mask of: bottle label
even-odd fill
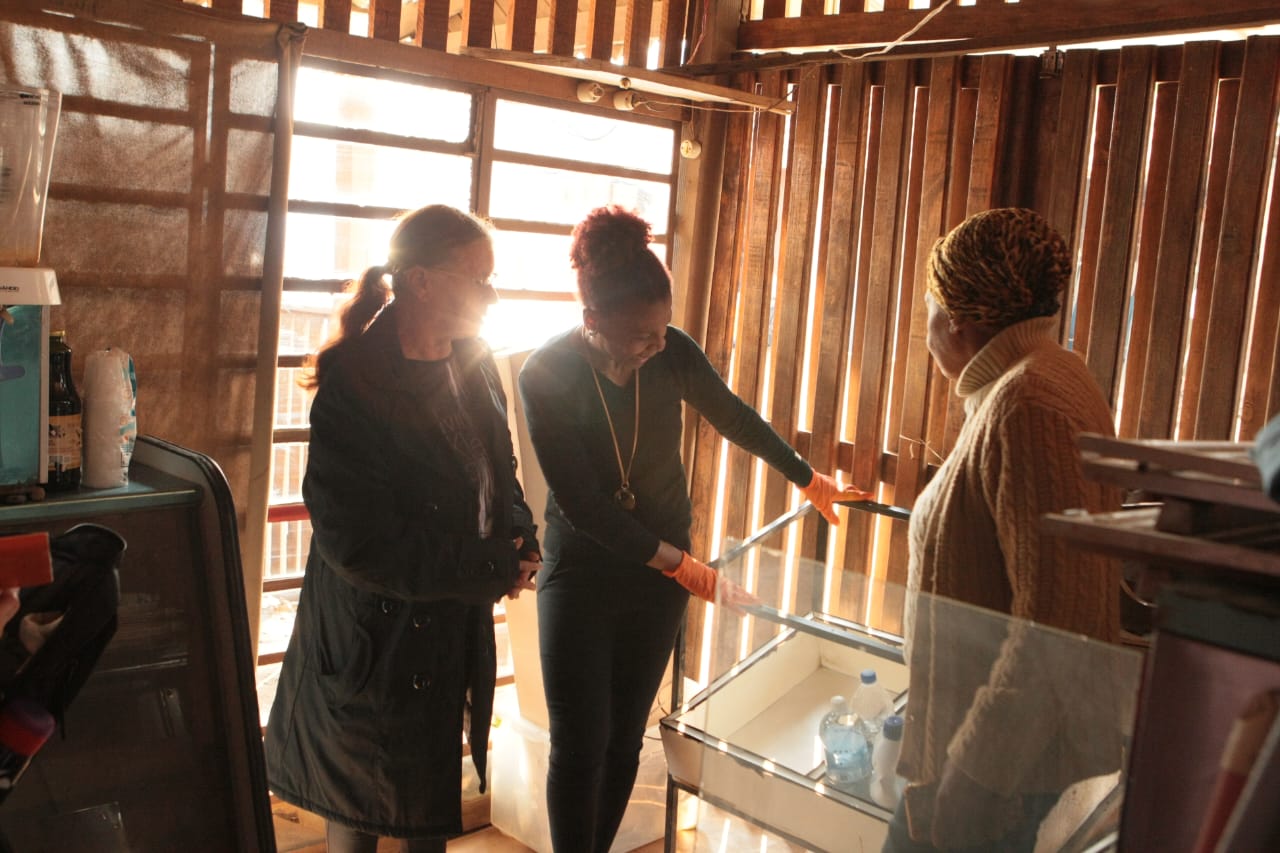
[[[75,470],[81,468],[82,452],[82,419],[80,414],[74,415],[54,415],[49,417],[49,471],[58,473]]]

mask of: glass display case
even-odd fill
[[[80,523],[89,522],[113,529],[127,544],[119,566],[118,628],[66,713],[63,727],[42,747],[0,808],[0,848],[32,853],[147,853],[185,849],[228,851],[275,851],[275,842],[261,741],[235,514],[225,477],[209,457],[146,435],[136,442],[127,486],[109,489],[81,489],[43,501],[0,507],[0,533],[46,531],[55,536]]]
[[[929,595],[909,597],[901,586],[883,582],[877,573],[847,569],[851,559],[817,561],[797,556],[805,523],[822,525],[806,506],[723,552],[718,569],[759,597],[759,603],[734,614],[711,609],[696,668],[687,644],[682,668],[706,673],[704,690],[680,700],[660,725],[673,789],[745,819],[782,840],[778,848],[825,851],[879,850],[887,833],[900,780],[889,779],[872,797],[873,777],[829,782],[819,727],[835,696],[851,696],[864,670],[873,669],[905,722],[904,759],[929,768],[924,775],[936,779],[948,761],[1004,788],[1007,801],[1046,812],[1035,850],[1092,850],[1114,845],[1141,666],[1140,653]],[[855,520],[838,535],[864,537],[855,546],[881,572],[887,564],[881,552],[891,542],[905,543],[906,511],[871,504],[879,518]],[[683,816],[681,830],[695,829],[696,849],[715,849],[716,829],[689,824],[688,807],[668,811]],[[913,819],[926,820],[934,788],[906,792]],[[908,627],[899,634],[874,627],[867,615]],[[825,525],[818,536],[818,553],[835,553],[847,540],[827,548]],[[667,847],[672,850],[677,827],[669,825]]]

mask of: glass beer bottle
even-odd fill
[[[82,402],[72,378],[71,360],[72,352],[65,339],[65,331],[55,331],[50,338],[49,438],[48,447],[49,460],[46,489],[51,493],[76,489],[81,481],[82,447]]]

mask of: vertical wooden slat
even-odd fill
[[[1280,38],[1252,38],[1248,39],[1226,189],[1226,209],[1230,214],[1223,219],[1210,310],[1208,336],[1194,432],[1195,439],[1231,438],[1236,413],[1235,400],[1249,289],[1261,214],[1261,193],[1267,168],[1266,157],[1272,150],[1278,60],[1280,56]]]
[[[951,161],[951,185],[947,193],[945,233],[963,221],[968,211],[969,185],[978,108],[978,90],[971,86],[962,86],[958,93],[954,115],[955,129],[952,140]],[[964,420],[963,401],[950,390],[951,383],[936,372],[933,380],[945,386],[944,406],[939,417],[930,419],[929,434],[929,445],[945,456],[954,445]],[[966,61],[962,60],[962,81]]]
[[[1094,119],[1091,132],[1092,146],[1086,171],[1087,179],[1078,235],[1079,271],[1071,297],[1070,308],[1072,316],[1068,319],[1063,341],[1080,354],[1087,352],[1090,336],[1091,321],[1097,276],[1098,250],[1109,166],[1116,95],[1115,85],[1098,86],[1095,95]]]
[[[1239,433],[1242,440],[1253,440],[1259,430],[1275,415],[1280,402],[1272,396],[1277,358],[1280,354],[1280,240],[1280,169],[1273,169],[1266,234],[1260,244],[1262,258],[1257,279],[1249,354],[1244,375]]]
[[[398,41],[400,34],[401,0],[369,0],[369,24],[368,35],[373,38],[390,41]]]
[[[905,180],[903,141],[910,111],[909,62],[890,61],[885,64],[885,99],[875,199],[866,324],[859,369],[861,375],[855,432],[853,480],[871,489],[880,480],[881,433],[885,403],[886,358],[888,354],[893,292],[897,274],[899,230]]]
[[[538,0],[511,0],[508,9],[506,26],[503,38],[503,47],[509,51],[534,52],[537,17]]]
[[[1064,58],[1055,141],[1049,178],[1050,183],[1047,208],[1043,211],[1048,221],[1074,247],[1076,243],[1077,219],[1090,116],[1094,97],[1097,50],[1069,50]]]
[[[266,7],[267,17],[272,20],[291,22],[297,21],[297,12],[298,4],[297,0],[267,0]]]
[[[551,55],[568,57],[574,55],[576,32],[577,0],[548,0],[549,40],[549,51]]]
[[[1226,214],[1225,199],[1231,147],[1239,100],[1239,79],[1223,79],[1218,86],[1217,103],[1206,170],[1207,174],[1203,201],[1200,244],[1194,265],[1195,279],[1188,310],[1187,334],[1184,352],[1185,363],[1179,400],[1175,437],[1179,439],[1193,439],[1195,427],[1195,415],[1199,402],[1208,328],[1213,279],[1215,274],[1222,220]]]
[[[661,54],[661,68],[673,68],[682,64],[685,31],[687,0],[663,0],[663,16]]]
[[[826,473],[834,473],[840,436],[839,413],[848,378],[847,357],[850,341],[857,260],[854,254],[861,223],[862,156],[864,137],[862,117],[866,108],[866,85],[865,64],[848,62],[839,68],[839,106],[828,192],[831,197],[828,219],[824,224],[828,234],[817,361],[814,373],[818,393],[815,397],[809,460],[815,468]]]
[[[776,431],[792,444],[795,440],[800,369],[805,340],[804,325],[813,266],[813,239],[820,176],[822,130],[824,126],[822,106],[823,80],[815,65],[801,73],[793,116],[787,187],[782,215],[785,228],[774,313],[770,419]],[[766,478],[764,514],[766,520],[782,514],[787,507],[792,487],[780,474],[769,468]]]
[[[1002,137],[1006,131],[1010,81],[1012,69],[1012,57],[1005,55],[989,55],[981,58],[981,70],[966,209],[971,214],[994,207],[1000,195],[1003,176],[1002,159]]]
[[[959,82],[959,58],[933,59],[928,90],[928,116],[924,135],[923,166],[913,279],[918,292],[922,293],[927,274],[929,254],[935,242],[947,230],[946,201],[948,191],[949,163]],[[913,301],[903,380],[903,410],[897,442],[898,461],[894,486],[894,501],[900,505],[910,505],[923,485],[929,459],[925,448],[932,359],[927,347],[927,307],[924,298]],[[890,562],[886,580],[900,591],[906,583],[906,530],[904,525],[896,525],[890,541]],[[886,597],[876,622],[891,631],[903,604],[897,593]]]
[[[857,279],[857,250],[861,228],[861,213],[865,135],[863,119],[868,103],[866,66],[860,62],[838,65],[837,89],[838,96],[830,164],[828,171],[825,260],[820,308],[821,316],[813,372],[815,391],[810,449],[807,457],[814,469],[834,476],[839,465],[840,416],[849,376],[848,359],[851,343],[853,305]],[[839,600],[842,573],[837,566],[829,584],[835,600]],[[813,543],[805,538],[803,554],[825,562],[826,554],[817,554]]]
[[[860,226],[854,237],[853,320],[843,430],[843,436],[848,437],[856,433],[863,390],[862,385],[864,372],[873,380],[875,375],[863,369],[864,345],[869,327],[881,318],[870,318],[871,264],[878,180],[881,170],[881,158],[886,146],[881,143],[884,138],[885,90],[883,83],[884,63],[877,63],[868,69],[875,84],[867,91],[867,115],[865,137],[859,153],[864,159],[854,201]],[[866,572],[872,539],[873,525],[865,513],[851,513],[839,531],[841,554],[840,569],[832,579],[832,598],[837,613],[860,613],[864,610],[869,587]],[[876,492],[879,477],[878,466],[870,479],[860,479],[855,470],[855,448],[845,443],[841,451],[841,468],[850,472],[850,480],[862,488]],[[875,393],[876,382],[870,381],[871,393]]]
[[[762,19],[766,20],[785,17],[786,13],[786,0],[764,0],[763,5],[763,12]]]
[[[461,27],[462,45],[471,47],[490,48],[493,43],[494,5],[493,0],[462,0]]]
[[[1197,203],[1204,171],[1203,165],[1208,149],[1208,124],[1217,74],[1219,42],[1188,43],[1183,50],[1169,158],[1176,167],[1170,170],[1166,190],[1153,290],[1148,353],[1142,385],[1137,426],[1133,434],[1140,438],[1171,438],[1185,316],[1200,208]]]
[[[730,116],[725,136],[725,149],[720,198],[721,209],[718,217],[709,304],[727,306],[725,310],[708,312],[704,350],[721,376],[727,376],[734,344],[734,305],[738,282],[737,260],[742,239],[742,213],[747,201],[744,195],[753,155],[753,119],[749,113],[736,113]],[[721,436],[704,418],[694,416],[688,421],[696,432],[694,453],[690,481],[690,491],[694,506],[708,508],[717,507]],[[711,537],[715,521],[710,511],[694,512],[691,534],[693,553],[710,557]],[[685,648],[700,652],[706,627],[699,609],[691,607],[686,625]]]
[[[211,8],[223,11],[229,11],[241,13],[243,8],[243,0],[212,0],[211,4]]]
[[[625,55],[622,62],[633,67],[646,67],[651,37],[653,0],[628,0],[625,16]]]
[[[426,48],[443,51],[447,49],[448,38],[449,0],[418,0],[417,19],[415,30],[415,44]]]
[[[1142,181],[1146,192],[1134,201],[1140,216],[1135,256],[1132,263],[1134,272],[1132,294],[1129,304],[1127,329],[1123,332],[1124,352],[1122,358],[1123,366],[1116,404],[1117,430],[1122,437],[1135,435],[1140,414],[1143,378],[1148,359],[1148,349],[1153,319],[1155,279],[1161,220],[1170,169],[1170,144],[1177,90],[1173,84],[1158,84],[1155,89],[1151,117],[1150,146],[1147,169]]]
[[[323,29],[339,31],[345,33],[350,32],[351,0],[322,0],[322,12],[321,25]]]
[[[1148,45],[1121,48],[1114,117],[1111,130],[1110,157],[1103,206],[1088,348],[1086,358],[1091,371],[1108,398],[1114,405],[1123,320],[1128,293],[1131,252],[1134,240],[1134,200],[1138,192],[1154,67],[1155,49]]]
[[[754,154],[752,132],[754,123],[749,113],[734,113],[730,115],[725,137],[724,168],[721,181],[720,204],[711,274],[709,304],[721,309],[708,311],[704,348],[711,362],[721,376],[728,377],[734,342],[733,329],[738,283],[737,259],[741,256],[743,209],[746,203],[747,173]],[[690,492],[695,506],[713,508],[716,504],[716,484],[719,467],[720,435],[704,419],[697,417],[689,420],[696,433],[690,479]],[[691,539],[696,554],[709,554],[713,521],[709,512],[695,513]]]
[[[588,54],[590,58],[608,61],[612,60],[612,52],[617,0],[591,0],[588,11]]]
[[[752,155],[744,226],[739,285],[738,317],[734,343],[735,355],[732,386],[740,397],[756,407],[760,405],[761,372],[764,350],[763,334],[774,258],[774,239],[782,157],[783,120],[774,113],[756,113],[755,150]],[[730,446],[726,479],[732,492],[741,498],[730,502],[723,527],[726,536],[741,539],[748,533],[752,457],[736,446]],[[781,96],[787,83],[781,72],[762,74],[761,94],[773,98]]]

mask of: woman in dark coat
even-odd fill
[[[502,388],[489,350],[475,338],[488,305],[494,301],[492,241],[486,225],[469,214],[439,204],[411,212],[397,226],[387,264],[367,270],[343,316],[341,334],[322,351],[314,365],[309,458],[302,491],[314,531],[300,602],[264,741],[271,787],[278,797],[326,818],[329,851],[375,851],[378,836],[401,837],[403,851],[444,851],[446,836],[461,832],[462,733],[466,733],[483,789],[496,663],[492,607],[501,596],[529,589],[540,560],[531,517],[516,476]]]

